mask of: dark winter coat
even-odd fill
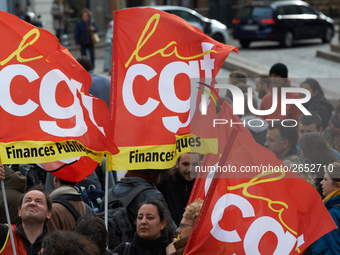
[[[322,127],[323,131],[328,125],[328,122],[331,116],[332,112],[334,108],[327,100],[322,94],[318,93],[317,95],[313,97],[306,103],[304,105],[308,111],[312,111],[318,113],[322,120]]]
[[[157,186],[159,190],[163,195],[169,207],[172,219],[174,220],[176,225],[178,226],[182,218],[190,196],[195,180],[188,181],[182,177],[177,169],[174,174],[167,177],[163,176],[160,182]]]
[[[312,249],[312,254],[315,255],[321,254],[328,255],[340,254],[340,229],[339,231],[340,223],[340,196],[336,196],[331,198],[325,202],[325,205],[328,211],[332,217],[338,228],[328,233],[321,237],[311,245]]]
[[[127,209],[131,221],[135,225],[139,205],[149,198],[156,198],[163,202],[166,206],[168,208],[167,204],[161,192],[157,190],[153,183],[149,182],[144,179],[140,177],[125,177],[120,179],[114,187],[107,192],[113,192],[114,196],[119,197],[124,197],[136,187],[140,185],[149,185],[152,189],[147,189],[141,192],[130,204]],[[173,226],[175,231],[176,226]],[[103,199],[102,204],[105,203]]]
[[[125,248],[126,244],[124,243],[120,244],[113,252],[115,253],[113,254],[124,255],[166,255],[166,248],[169,244],[168,236],[165,234],[161,234],[163,235],[158,238],[153,240],[146,240],[139,237],[137,233],[136,232],[134,238],[132,241],[129,248]],[[125,251],[123,250],[126,249]]]
[[[27,184],[27,180],[25,176],[21,172],[17,171],[13,171],[13,170],[5,166],[4,168],[5,172],[5,179],[4,181],[8,207],[10,215],[11,224],[15,224],[20,221],[20,217],[18,215],[18,209],[20,202],[22,196],[26,190]],[[7,223],[4,205],[2,190],[0,190],[0,223]]]

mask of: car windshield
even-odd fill
[[[250,6],[242,9],[240,11],[238,15],[239,18],[246,18],[255,17],[268,18],[272,18],[272,9],[268,7],[256,6]]]

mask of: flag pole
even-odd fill
[[[5,189],[4,180],[1,180],[1,185],[3,196],[5,210],[8,226],[9,224],[9,230],[11,242],[13,251],[13,255],[17,255],[15,245],[14,238],[11,225],[10,217],[8,207],[6,194]]]
[[[104,202],[104,218],[105,224],[107,231],[109,231],[108,228],[108,182],[109,176],[109,172],[106,168],[105,173],[105,190],[104,199],[105,197]]]
[[[199,223],[202,217],[208,202],[207,203],[208,197],[210,197],[215,191],[216,187],[215,183],[217,178],[222,178],[221,173],[218,176],[219,172],[218,172],[216,173],[215,173],[210,184],[208,191],[202,205],[202,207],[199,213],[195,223],[191,234],[189,239],[187,243],[193,242],[194,241],[191,241],[196,239],[196,233],[199,231],[196,231]],[[219,166],[222,166],[225,162],[229,154],[238,134],[239,130],[232,128],[229,137],[222,153],[222,156],[219,162]],[[187,248],[185,248],[184,253],[185,254],[187,254]],[[186,247],[189,247],[188,244]]]

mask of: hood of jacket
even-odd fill
[[[312,111],[316,111],[318,109],[323,106],[324,107],[330,112],[334,110],[334,109],[333,105],[329,103],[325,97],[321,94],[318,94],[312,98],[307,102],[306,101],[305,105],[308,109],[308,110]]]
[[[51,198],[52,199],[56,197],[57,196],[67,194],[81,196],[81,194],[76,186],[73,186],[63,185],[53,190],[49,195]]]
[[[268,123],[264,120],[255,116],[245,116],[241,118],[242,123],[243,122],[245,122],[245,126],[252,132],[256,133],[260,133],[266,130],[268,126]]]
[[[11,189],[16,190],[23,193],[24,192],[25,192],[27,185],[27,178],[19,171],[15,171],[10,168],[6,166],[4,166],[5,174],[5,181],[4,179],[6,189]]]
[[[340,210],[340,196],[337,196],[333,197],[329,199],[325,202],[325,206],[328,210],[333,207],[338,207]]]

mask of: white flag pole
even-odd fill
[[[1,180],[1,185],[3,196],[5,210],[8,226],[9,224],[9,229],[11,242],[13,251],[13,255],[17,255],[15,245],[13,233],[12,231],[10,217],[8,207],[6,195],[5,189],[4,180]]]
[[[105,192],[104,196],[105,200],[104,205],[105,206],[104,209],[105,213],[104,214],[104,218],[107,231],[109,231],[108,228],[108,187],[109,171],[107,170],[105,170]]]

